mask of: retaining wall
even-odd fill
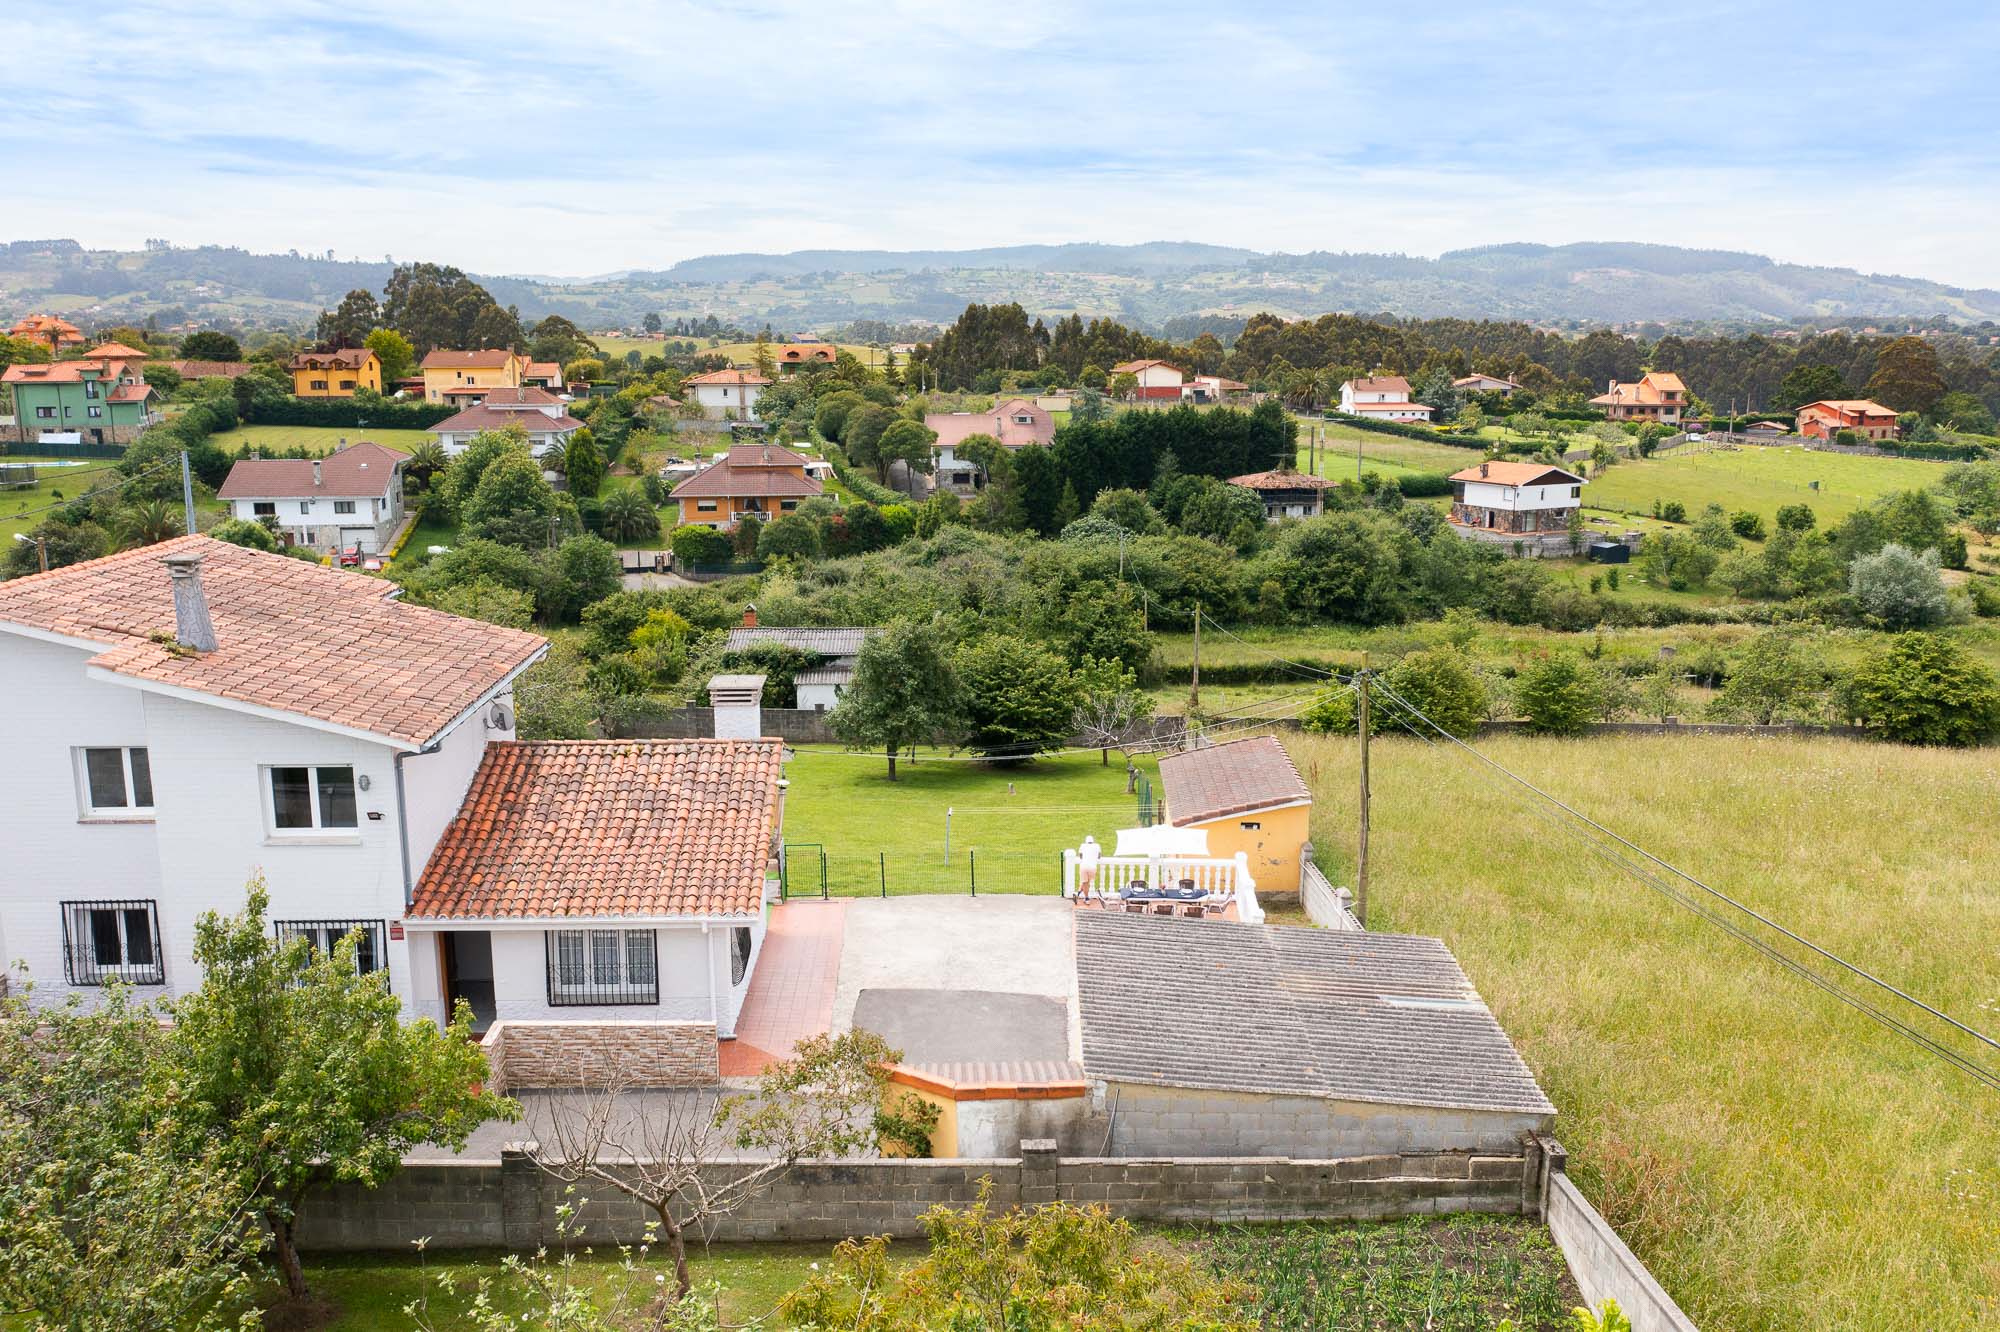
[[[482,1040],[490,1070],[489,1087],[497,1092],[528,1088],[603,1087],[615,1074],[631,1086],[653,1088],[713,1086],[719,1081],[717,1037],[714,1024],[706,1021],[576,1021],[495,1022]]]
[[[1546,1196],[1546,1223],[1585,1299],[1593,1309],[1608,1299],[1615,1299],[1636,1332],[1699,1332],[1695,1325],[1563,1172],[1551,1171]]]

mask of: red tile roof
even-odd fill
[[[312,459],[244,459],[235,463],[217,494],[220,499],[312,498],[373,498],[386,494],[396,466],[407,456],[375,443],[363,441],[335,451],[321,460],[320,481],[315,485]]]
[[[1677,375],[1664,372],[1647,372],[1640,380],[1621,383],[1614,380],[1609,386],[1608,391],[1589,400],[1592,404],[1610,406],[1665,405],[1669,393],[1685,393],[1685,385]]]
[[[525,377],[546,380],[554,379],[559,382],[561,378],[561,367],[559,362],[542,362],[530,361],[523,372]]]
[[[86,359],[125,360],[145,360],[149,354],[114,341],[101,344],[85,353]]]
[[[375,354],[371,348],[343,348],[321,352],[304,352],[293,358],[287,367],[293,370],[331,368],[361,369]]]
[[[1311,799],[1311,794],[1284,747],[1274,736],[1260,736],[1218,744],[1167,756],[1159,764],[1167,812],[1172,825],[1183,826]]]
[[[154,392],[152,387],[142,382],[120,384],[109,393],[107,400],[113,403],[145,402]]]
[[[493,407],[482,401],[461,411],[430,428],[433,433],[451,432],[456,433],[503,429],[516,423],[531,434],[544,433],[566,434],[582,428],[585,423],[564,413],[553,417],[536,410],[510,410]]]
[[[113,376],[117,362],[88,358],[55,362],[33,363],[22,362],[10,365],[0,377],[0,383],[82,383],[86,373],[101,379]]]
[[[251,363],[236,361],[170,360],[163,363],[186,379],[217,378],[236,378],[248,373],[251,368]]]
[[[1147,368],[1158,367],[1174,370],[1178,373],[1186,373],[1168,361],[1157,359],[1138,359],[1114,365],[1109,372],[1112,375],[1127,373],[1135,374]]]
[[[808,460],[779,446],[740,445],[731,447],[725,456],[673,488],[672,498],[804,498],[824,494],[824,487],[818,479],[794,474],[787,468],[804,467]]]
[[[1560,478],[1550,484],[1580,484],[1586,479],[1548,464],[1495,461],[1491,461],[1465,468],[1451,475],[1451,481],[1483,482],[1511,487],[1517,487],[1541,483],[1546,478]]]
[[[421,370],[442,369],[504,368],[516,357],[512,350],[502,349],[456,350],[436,349],[426,354],[420,365]]]
[[[1801,416],[1817,408],[1847,416],[1883,418],[1897,418],[1895,410],[1870,400],[1819,400],[1804,405],[1797,410]]]
[[[10,624],[98,644],[105,649],[89,663],[116,674],[367,733],[414,748],[428,742],[503,681],[542,655],[547,643],[537,635],[458,617],[391,598],[397,587],[388,581],[194,535],[0,584],[0,631]],[[175,617],[165,557],[177,554],[203,556],[201,578],[219,646],[212,652],[191,653],[174,645]]]
[[[408,915],[414,919],[571,919],[755,914],[760,910],[778,817],[783,746],[779,740],[705,740],[501,742],[490,743],[458,814],[444,833],[421,874]]]
[[[521,406],[560,406],[561,400],[544,388],[532,385],[518,387],[500,386],[488,388],[450,389],[444,390],[447,394],[467,391],[484,393],[483,402],[490,407]]]
[[[1411,387],[1406,377],[1400,376],[1375,376],[1358,378],[1350,381],[1344,387],[1350,387],[1355,393],[1370,392],[1399,393],[1406,400],[1410,395]]]
[[[1029,399],[1017,398],[997,406],[993,411],[980,413],[932,413],[925,416],[924,425],[935,433],[934,447],[942,448],[956,445],[976,434],[991,435],[1010,449],[1052,442],[1055,428],[1053,416]],[[1031,421],[1024,424],[1014,419],[1022,414],[1031,417]]]
[[[691,377],[683,381],[684,385],[757,386],[767,385],[772,381],[756,373],[732,368],[714,371]]]
[[[1404,412],[1431,413],[1434,409],[1429,405],[1412,401],[1391,401],[1387,402],[1354,402],[1351,411],[1356,414],[1375,412],[1393,413]]]

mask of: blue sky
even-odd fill
[[[1999,287],[2000,4],[1771,3],[1321,4],[794,3],[377,2],[17,3],[9,29],[10,68],[48,71],[52,97],[10,99],[10,178],[58,181],[11,229],[127,248],[146,238],[447,261],[476,271],[584,275],[727,251],[815,248],[940,248],[1029,242],[1195,240],[1274,250],[1439,251],[1503,241],[1636,240],[1755,251],[1786,259]]]

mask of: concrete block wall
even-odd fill
[[[937,1204],[966,1205],[990,1178],[995,1206],[1101,1203],[1123,1218],[1156,1221],[1260,1221],[1387,1218],[1460,1212],[1532,1214],[1538,1206],[1535,1160],[1524,1147],[1510,1155],[1463,1152],[1385,1153],[1328,1160],[1249,1157],[1128,1159],[1059,1156],[1053,1140],[1028,1140],[1016,1157],[937,1160],[883,1159],[803,1162],[787,1170],[714,1228],[714,1241],[835,1240],[861,1234],[919,1235],[922,1212]],[[556,1209],[566,1201],[575,1206],[584,1239],[595,1242],[639,1241],[649,1212],[602,1183],[581,1187],[572,1195],[517,1150],[496,1161],[458,1161],[409,1167],[374,1190],[344,1183],[319,1191],[301,1211],[300,1244],[312,1250],[401,1250],[425,1236],[434,1247],[528,1247],[555,1239]],[[745,1163],[718,1162],[711,1168],[719,1179],[740,1170]]]
[[[523,1088],[604,1087],[615,1075],[643,1088],[707,1087],[719,1082],[717,1037],[714,1024],[703,1021],[580,1021],[495,1022],[481,1042],[491,1070],[490,1087],[502,1093]]]
[[[1549,1117],[1500,1111],[1464,1110],[1336,1101],[1315,1097],[1222,1091],[1125,1083],[1098,1083],[1093,1085],[1093,1108],[1110,1117],[1112,1152],[1127,1156],[1157,1155],[1178,1157],[1307,1155],[1323,1158],[1442,1149],[1503,1156],[1517,1151],[1522,1134],[1546,1130]]]

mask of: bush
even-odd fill
[[[1801,532],[1813,529],[1816,525],[1816,515],[1809,505],[1802,503],[1781,505],[1776,512],[1776,525],[1780,530]]]
[[[1514,704],[1534,732],[1552,735],[1578,735],[1601,718],[1604,708],[1603,680],[1591,667],[1569,653],[1548,653],[1537,659],[1518,674],[1514,689]]]
[[[1855,558],[1849,573],[1849,591],[1863,614],[1883,627],[1894,630],[1921,627],[1943,623],[1949,616],[1950,604],[1939,574],[1939,556],[1933,549],[1917,553],[1893,542],[1873,554]]]
[[[1438,728],[1458,737],[1471,734],[1488,715],[1490,700],[1485,684],[1464,653],[1454,647],[1439,647],[1405,656],[1385,673],[1382,681],[1391,697],[1381,697],[1383,731],[1402,723],[1403,708],[1395,701],[1398,697]],[[1430,738],[1431,728],[1420,718],[1408,719],[1420,735]]]
[[[275,535],[261,523],[242,519],[230,518],[208,530],[207,535],[213,538],[251,549],[269,552],[278,552],[280,543]]]
[[[1687,514],[1685,506],[1682,502],[1675,500],[1669,500],[1660,505],[1658,509],[1658,516],[1664,521],[1678,524],[1687,522]]]
[[[1763,520],[1759,514],[1744,509],[1729,514],[1729,526],[1735,535],[1746,540],[1763,541],[1767,535]]]
[[[729,560],[732,552],[731,542],[725,534],[708,527],[696,524],[687,524],[676,529],[670,543],[676,563],[681,566],[722,564]]]
[[[1898,636],[1887,649],[1863,664],[1851,681],[1846,695],[1849,712],[1891,739],[1906,743],[1964,747],[1982,742],[2000,732],[2000,680],[1956,644],[1933,634],[1909,633]]]
[[[1302,729],[1315,734],[1350,733],[1356,730],[1357,718],[1355,698],[1352,692],[1342,688],[1316,701],[1299,715]]]
[[[965,690],[969,730],[967,743],[979,751],[998,756],[1031,757],[1036,751],[1060,747],[1071,734],[1077,695],[1067,664],[1047,649],[1014,636],[995,635],[960,651],[953,662]]]

